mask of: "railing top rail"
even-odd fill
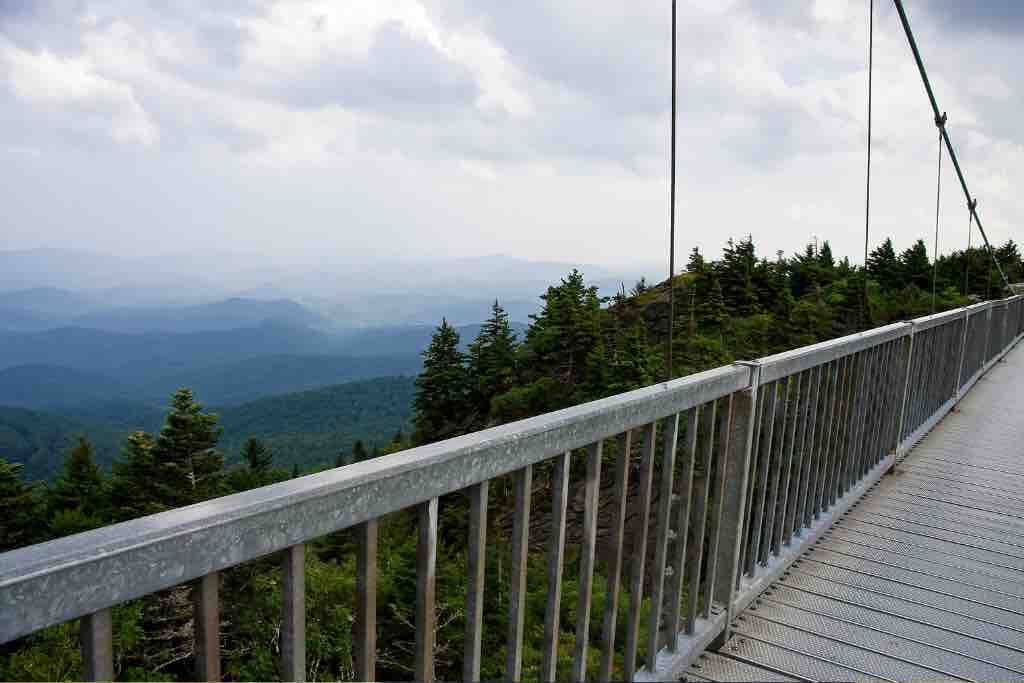
[[[758,362],[761,368],[760,381],[765,382],[773,381],[884,343],[910,334],[911,324],[901,322],[811,345],[761,358]]]
[[[750,387],[752,369],[734,364],[566,409],[320,473],[0,554],[0,602],[5,608],[0,624],[0,642],[170,587],[411,506],[517,470],[575,448],[579,448]]]
[[[921,331],[933,328],[951,321],[965,318],[969,313],[967,308],[959,308],[917,318],[910,321],[913,324],[915,331]]]

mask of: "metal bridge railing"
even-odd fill
[[[551,522],[547,543],[548,589],[540,677],[662,679],[678,676],[709,644],[725,642],[733,619],[913,446],[1024,333],[1024,297],[1018,296],[896,324],[745,363],[741,363],[423,447],[0,554],[0,643],[79,617],[87,677],[100,680],[113,678],[111,607],[180,584],[192,585],[197,679],[216,680],[220,676],[218,572],[275,552],[282,555],[281,671],[288,681],[305,678],[304,543],[341,529],[356,529],[357,598],[354,643],[357,679],[375,678],[377,529],[380,518],[402,510],[415,509],[418,520],[415,679],[433,679],[438,508],[453,496],[468,495],[469,519],[463,678],[479,680],[489,483],[506,475],[515,479],[505,677],[517,681],[522,675],[530,507],[550,506]],[[570,485],[584,490],[574,651],[570,671],[557,671],[561,592]],[[602,578],[595,573],[601,468],[611,465],[610,555]],[[607,581],[602,633],[590,635],[594,580]],[[531,501],[534,468],[543,465],[552,478],[550,499]],[[588,648],[599,641],[598,671],[588,671]],[[571,461],[584,459],[582,482],[570,482]],[[620,596],[629,601],[624,629],[616,624]],[[627,517],[631,552],[625,556]]]

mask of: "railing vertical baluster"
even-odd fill
[[[83,675],[85,680],[92,681],[114,681],[112,619],[111,609],[105,609],[83,616],[80,621],[80,644],[83,661]]]
[[[644,428],[639,477],[639,484],[636,502],[638,527],[632,535],[635,542],[630,572],[630,598],[623,659],[623,672],[625,680],[632,681],[636,669],[637,654],[640,632],[640,624],[645,572],[645,564],[650,515],[650,503],[653,485],[654,465],[654,458],[656,443],[656,423],[651,423]]]
[[[842,494],[851,489],[853,485],[860,477],[861,466],[867,450],[867,438],[874,412],[874,406],[879,396],[874,390],[876,386],[874,382],[877,359],[880,349],[876,346],[864,351],[861,365],[860,378],[854,403],[857,417],[853,433],[852,446],[845,483]]]
[[[775,554],[781,552],[782,544],[789,544],[793,531],[793,511],[797,504],[797,490],[800,485],[800,466],[798,462],[796,473],[794,473],[794,462],[799,451],[797,445],[800,439],[800,434],[806,422],[804,412],[807,402],[807,383],[804,378],[807,373],[801,373],[793,379],[792,417],[790,421],[790,428],[785,441],[785,468],[782,472],[781,494],[782,498],[779,504],[778,519],[775,528]]]
[[[830,428],[828,456],[822,504],[825,511],[833,505],[839,466],[843,450],[842,446],[846,414],[846,405],[847,395],[851,379],[852,357],[849,355],[839,359],[837,369],[835,399],[832,424]]]
[[[526,606],[526,589],[531,498],[532,488],[532,466],[528,465],[516,473],[515,496],[512,538],[511,585],[509,600],[509,623],[506,668],[506,680],[519,681],[521,677],[522,653]]]
[[[867,443],[864,456],[861,460],[858,475],[858,479],[862,478],[882,457],[880,453],[882,440],[882,436],[885,432],[890,406],[891,392],[890,370],[893,342],[888,342],[880,347],[875,367],[874,378],[868,396],[868,401],[872,411],[872,420],[866,434]]]
[[[851,370],[846,397],[846,410],[844,418],[844,430],[843,439],[840,443],[841,448],[832,503],[836,503],[841,495],[848,489],[850,472],[856,448],[857,425],[861,417],[859,401],[862,395],[862,387],[869,351],[865,350],[851,355]]]
[[[654,564],[652,575],[652,598],[649,616],[647,656],[647,665],[650,672],[655,673],[657,657],[661,643],[660,632],[668,545],[671,533],[671,512],[677,438],[679,427],[679,415],[675,414],[666,420],[664,448],[660,475],[656,542]]]
[[[354,661],[357,681],[374,681],[376,665],[376,616],[378,520],[374,519],[359,525],[355,528],[356,540],[356,589],[357,597],[355,626]]]
[[[415,651],[414,649],[414,680],[430,682],[434,680],[434,659],[436,618],[435,607],[435,582],[437,543],[438,499],[434,497],[418,506],[417,582]]]
[[[463,680],[471,682],[479,681],[482,655],[482,640],[486,553],[487,521],[489,481],[483,481],[469,489],[469,530],[467,564],[468,581],[466,603],[466,625],[464,645],[463,672]]]
[[[763,523],[759,558],[762,564],[766,564],[773,550],[772,545],[772,537],[776,519],[778,515],[778,496],[784,450],[784,442],[786,433],[789,397],[791,389],[791,384],[789,376],[776,381],[778,387],[776,396],[773,433],[769,443],[771,466],[769,486],[767,493],[767,508]]]
[[[849,453],[851,436],[850,432],[855,413],[852,403],[852,399],[856,394],[856,387],[859,380],[860,353],[854,353],[846,357],[846,369],[844,375],[843,390],[841,396],[841,411],[829,490],[828,500],[830,508],[838,498],[838,492],[844,488],[844,477]]]
[[[615,648],[615,632],[617,623],[624,538],[624,529],[629,481],[630,459],[632,432],[627,430],[620,439],[620,451],[617,457],[613,493],[613,515],[610,542],[612,554],[609,562],[602,635],[602,655],[598,681],[610,681],[613,672]]]
[[[219,623],[219,573],[211,572],[196,581],[192,589],[195,654],[195,675],[197,681],[219,681],[221,677],[220,668]]]
[[[704,476],[692,486],[694,503],[691,507],[691,517],[689,525],[694,532],[694,536],[687,559],[687,574],[688,582],[685,632],[692,635],[699,609],[701,582],[701,566],[704,560],[704,543],[707,526],[708,501],[712,471],[712,459],[715,442],[715,432],[717,416],[717,401],[710,401],[701,412],[701,431],[704,435],[700,450],[700,466]]]
[[[808,397],[807,424],[802,442],[801,477],[800,485],[799,504],[794,523],[794,529],[810,526],[812,513],[813,484],[817,455],[815,445],[820,413],[822,377],[824,370],[824,366],[817,366],[810,370],[810,391]]]
[[[826,374],[828,382],[828,390],[824,393],[823,418],[821,425],[821,437],[818,450],[817,480],[815,484],[815,495],[814,516],[815,520],[823,513],[827,506],[826,492],[831,464],[832,448],[836,426],[838,420],[837,399],[840,392],[840,383],[842,358],[831,361]]]
[[[283,552],[282,563],[282,599],[281,654],[282,680],[300,683],[305,680],[306,649],[305,634],[305,545],[299,544],[288,548]]]
[[[739,541],[745,517],[745,509],[750,501],[746,499],[747,481],[750,473],[754,428],[754,417],[760,369],[753,365],[750,389],[734,393],[730,398],[730,403],[727,438],[723,444],[724,458],[722,471],[723,483],[731,481],[731,485],[722,486],[720,525],[716,532],[718,540],[715,563],[716,567],[712,596],[717,596],[724,605],[727,612],[724,631],[713,641],[716,647],[723,645],[729,639],[731,623],[736,615],[733,608],[733,597],[739,580],[740,566],[740,548]]]
[[[693,494],[692,487],[697,448],[698,422],[702,411],[700,405],[686,411],[686,437],[678,488],[678,504],[675,521],[673,526],[674,538],[672,542],[673,553],[670,562],[672,573],[669,578],[666,602],[664,604],[665,631],[668,636],[667,646],[674,651],[680,629],[682,596],[690,522],[690,512]]]
[[[758,396],[755,402],[755,414],[751,417],[754,424],[754,432],[752,438],[752,446],[751,471],[748,478],[748,489],[744,494],[747,501],[746,512],[747,517],[742,525],[741,558],[740,563],[744,573],[753,574],[756,558],[753,550],[754,544],[752,536],[752,532],[756,510],[757,484],[759,480],[761,468],[765,466],[761,461],[760,453],[761,433],[763,429],[765,406],[769,404],[766,399],[769,387],[761,386],[756,389]]]
[[[769,472],[772,468],[771,448],[773,441],[773,434],[779,399],[779,381],[775,381],[765,387],[765,400],[762,417],[766,424],[761,427],[761,441],[758,447],[761,465],[759,467],[758,480],[754,485],[755,508],[750,537],[749,555],[747,560],[748,571],[752,573],[756,564],[761,563],[763,526],[769,482]]]
[[[600,481],[601,460],[603,451],[603,442],[599,441],[589,447],[587,455],[586,466],[584,514],[580,553],[579,584],[576,618],[576,638],[571,680],[581,682],[586,680],[590,614],[592,597],[593,574],[596,544]]]
[[[733,398],[731,394],[725,401],[725,413],[718,421],[718,436],[717,441],[719,454],[715,465],[714,500],[711,512],[711,526],[708,532],[707,568],[705,574],[703,587],[705,595],[704,617],[710,619],[714,603],[720,567],[719,562],[726,501],[726,486],[734,482],[727,479],[730,436],[732,425]],[[741,548],[736,554],[736,571],[735,581],[739,580],[739,574],[742,570],[742,554],[743,534],[738,532],[736,537],[731,538],[726,541]],[[741,502],[748,500],[746,490],[739,492]],[[746,514],[740,510],[741,526]],[[707,451],[714,452],[713,443]],[[731,572],[733,568],[729,567],[725,571]],[[730,596],[726,594],[725,601],[729,600]]]
[[[902,455],[901,451],[903,442],[906,436],[906,423],[913,365],[915,361],[914,352],[915,337],[912,325],[911,330],[907,338],[905,356],[903,364],[905,369],[903,377],[903,382],[904,386],[900,405],[900,409],[897,433],[897,444],[896,446],[898,457]]]
[[[554,459],[554,471],[552,477],[552,519],[549,544],[547,573],[548,579],[548,590],[545,617],[543,653],[541,681],[548,682],[556,680],[560,623],[560,615],[562,575],[566,529],[566,517],[571,453],[567,452]]]

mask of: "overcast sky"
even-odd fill
[[[270,259],[468,256],[501,253],[529,258],[614,264],[661,261],[667,249],[670,2],[651,0],[223,0],[0,0],[0,249],[52,246],[84,247],[127,255],[205,249],[257,252]],[[683,255],[695,244],[717,251],[727,237],[752,233],[762,253],[794,252],[816,236],[858,260],[863,247],[866,112],[867,0],[679,1],[678,248]],[[1015,0],[907,0],[908,11],[984,223],[994,241],[1020,237],[1024,216],[1024,68],[1024,4]],[[876,0],[873,236],[891,235],[901,247],[934,231],[936,131],[922,86],[891,2]],[[945,161],[941,251],[962,246],[966,240],[967,212],[949,161]]]

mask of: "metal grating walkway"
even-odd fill
[[[706,653],[686,672],[685,681],[819,680],[1024,680],[1024,406],[1024,344],[989,371],[947,417],[825,535],[735,621],[733,636],[718,653]]]

